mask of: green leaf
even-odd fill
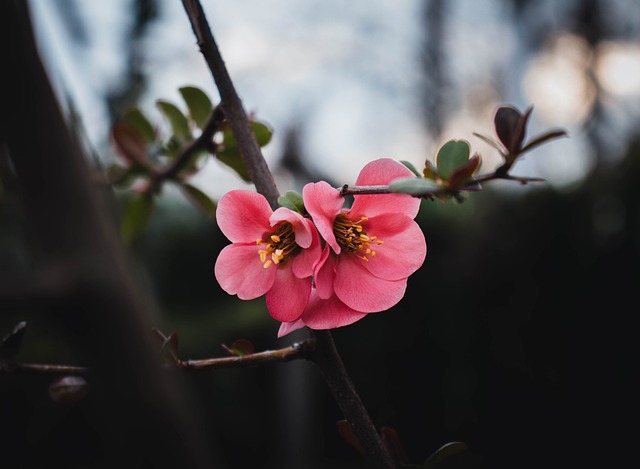
[[[139,108],[134,107],[125,112],[124,121],[130,124],[134,128],[147,144],[153,143],[156,138],[156,131],[149,119],[146,116]]]
[[[254,134],[257,142],[260,147],[266,146],[271,140],[273,132],[271,128],[267,124],[257,121],[251,121],[251,127]]]
[[[214,219],[216,212],[216,203],[206,194],[199,189],[187,183],[182,183],[179,187],[188,199],[207,216]]]
[[[398,179],[392,182],[389,186],[390,191],[396,193],[403,193],[416,196],[424,196],[438,191],[442,188],[437,184],[430,180],[419,178],[401,178],[403,179]]]
[[[242,158],[235,138],[230,129],[223,132],[223,141],[221,147],[215,155],[220,161],[233,169],[239,174],[241,178],[247,182],[252,182]],[[270,142],[272,136],[272,132],[269,126],[261,122],[253,121],[250,125],[259,146],[262,147],[266,145]]]
[[[294,191],[287,191],[284,195],[280,195],[278,199],[278,204],[283,207],[289,208],[290,210],[295,211],[302,214],[306,213],[302,196],[298,192]]]
[[[128,201],[121,224],[121,238],[126,245],[130,245],[133,241],[145,228],[150,218],[155,204],[152,195],[146,194],[137,194]]]
[[[199,128],[203,128],[213,111],[213,106],[211,100],[204,91],[196,87],[191,86],[179,87],[179,91],[189,110],[189,115]]]
[[[173,134],[180,139],[184,141],[192,138],[191,132],[187,118],[179,108],[169,101],[163,100],[157,100],[155,104],[167,119],[172,129]]]
[[[443,145],[438,152],[436,158],[437,171],[440,177],[445,180],[449,179],[450,175],[458,168],[468,163],[470,152],[470,144],[465,140],[450,140]]]
[[[438,174],[436,169],[432,163],[428,160],[426,160],[425,163],[425,167],[423,171],[423,176],[427,179],[434,180],[434,181],[438,179]]]
[[[252,182],[241,155],[234,136],[230,129],[223,132],[223,140],[221,148],[216,154],[216,157],[223,163],[235,170],[241,178],[247,182]]]
[[[399,160],[401,161],[399,162],[405,166],[419,178],[422,178],[422,176],[411,162],[404,160]]]
[[[468,450],[468,446],[462,442],[451,442],[444,445],[434,452],[423,465],[421,469],[437,469],[441,467],[444,468],[448,459],[464,453]]]
[[[118,188],[125,188],[131,185],[137,177],[147,176],[149,172],[147,168],[135,163],[129,166],[122,166],[117,164],[113,164],[108,167],[106,171],[106,178],[108,183]]]

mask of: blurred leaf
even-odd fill
[[[251,179],[249,175],[232,132],[230,130],[226,130],[223,134],[222,148],[218,150],[216,157],[223,163],[235,170],[241,178],[247,182],[251,182]]]
[[[253,344],[249,340],[245,339],[238,339],[232,344],[231,349],[235,355],[240,356],[246,355],[254,353],[255,349]]]
[[[434,182],[430,180],[419,178],[404,178],[402,179],[398,179],[392,182],[389,186],[390,191],[396,193],[403,193],[418,196],[424,196],[442,189]]]
[[[176,135],[172,135],[164,145],[164,151],[167,156],[174,158],[179,154],[182,147],[181,142]]]
[[[5,336],[0,344],[0,369],[10,371],[15,368],[15,358],[19,351],[26,329],[27,322],[21,321],[14,327],[13,331]]]
[[[515,129],[512,142],[512,146],[510,150],[513,155],[519,154],[526,135],[527,126],[532,112],[534,108],[530,106],[526,109],[524,113],[518,122]]]
[[[459,467],[450,465],[452,458],[468,451],[468,446],[462,442],[451,442],[444,445],[434,452],[423,465],[421,469],[441,469]]]
[[[522,116],[518,110],[510,106],[502,106],[497,109],[494,119],[494,122],[496,133],[505,148],[511,152],[512,146],[514,142],[517,127]]]
[[[206,194],[199,189],[187,183],[183,183],[178,186],[189,200],[207,216],[214,219],[216,212],[216,203]]]
[[[403,160],[401,160],[400,163],[407,167],[413,174],[417,177],[421,178],[422,176],[411,162]]]
[[[440,177],[445,180],[448,180],[452,173],[457,169],[467,164],[470,153],[470,144],[465,140],[450,140],[443,145],[438,152],[436,158],[437,171]]]
[[[215,156],[223,163],[235,170],[244,181],[251,182],[251,179],[245,165],[233,133],[228,129],[223,132],[223,141],[220,148]],[[259,146],[262,147],[266,145],[270,142],[272,135],[271,129],[264,123],[253,121],[250,125]]]
[[[70,404],[75,403],[85,398],[88,394],[90,386],[88,382],[81,376],[63,376],[53,380],[49,386],[48,391],[51,398],[54,402],[61,404]]]
[[[288,191],[283,195],[279,196],[278,200],[278,204],[283,207],[289,208],[290,210],[295,211],[301,214],[306,213],[302,196],[298,192],[294,191]]]
[[[383,443],[394,460],[395,461],[400,464],[408,464],[408,458],[405,450],[395,428],[387,426],[381,427],[381,438]]]
[[[136,163],[135,163],[127,167],[116,164],[109,166],[106,171],[106,176],[108,183],[120,188],[125,188],[132,184],[135,178],[149,174],[147,168],[143,167]]]
[[[204,162],[208,159],[210,155],[209,151],[205,150],[198,150],[193,153],[182,169],[179,174],[179,179],[183,180],[199,171]]]
[[[136,107],[131,108],[125,113],[124,120],[134,128],[147,144],[153,143],[156,138],[156,132],[154,127],[150,121],[142,111]]]
[[[128,201],[121,224],[121,238],[126,245],[130,245],[133,241],[145,228],[151,216],[154,206],[154,199],[151,194],[146,193],[135,195]]]
[[[474,132],[473,135],[474,135],[493,147],[501,154],[504,156],[504,153],[505,149],[497,142],[488,136]]]
[[[136,162],[142,164],[146,164],[147,160],[147,147],[145,141],[134,127],[127,122],[118,122],[112,127],[111,134],[112,139],[119,155],[123,157],[127,162],[131,163]]]
[[[423,171],[423,174],[424,178],[431,180],[437,180],[438,178],[438,174],[436,169],[433,165],[429,160],[425,160],[425,167]]]
[[[213,107],[211,100],[204,91],[196,87],[190,86],[180,87],[179,90],[189,110],[189,114],[192,120],[196,123],[199,128],[203,128],[212,113]]]
[[[267,124],[257,121],[252,121],[250,125],[255,136],[257,142],[260,147],[266,146],[271,140],[273,132],[271,128]]]
[[[172,129],[173,134],[181,140],[184,141],[191,139],[192,136],[188,121],[186,117],[180,109],[171,102],[164,100],[157,100],[156,105],[167,119]]]
[[[481,164],[481,160],[480,155],[476,153],[469,160],[465,165],[456,169],[451,175],[449,179],[449,188],[456,190],[463,189],[466,184],[471,180],[474,173],[479,168]]]
[[[521,149],[521,153],[524,153],[538,146],[551,140],[563,137],[568,137],[567,131],[560,129],[555,129],[543,133],[535,137],[530,141]]]
[[[359,441],[354,432],[351,423],[344,419],[336,422],[336,426],[339,434],[343,439],[346,442],[356,450],[360,455],[364,456],[365,454],[363,449]]]

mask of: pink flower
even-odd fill
[[[227,193],[219,200],[216,216],[221,231],[233,244],[227,246],[220,252],[215,265],[215,276],[221,287],[229,294],[237,294],[240,299],[253,299],[266,294],[266,303],[271,316],[279,321],[288,322],[297,320],[308,304],[312,286],[311,278],[314,267],[321,255],[321,248],[318,234],[311,220],[287,208],[279,208],[273,211],[264,197],[257,193],[244,190],[235,190]]]
[[[330,329],[352,324],[370,313],[386,310],[398,303],[404,295],[408,277],[422,265],[426,256],[426,243],[422,231],[414,220],[420,205],[420,199],[400,194],[356,195],[351,209],[343,210],[344,198],[326,182],[306,184],[303,190],[304,203],[326,245],[322,257],[314,269],[315,288],[306,309],[298,320],[282,325],[279,332],[280,337],[300,327],[307,326],[313,329]],[[360,186],[388,184],[395,179],[413,175],[408,169],[391,159],[379,159],[368,164],[362,169],[355,184]]]

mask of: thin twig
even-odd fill
[[[285,362],[308,357],[315,347],[315,342],[310,338],[285,348],[254,353],[238,356],[192,360],[179,360],[175,363],[164,364],[167,369],[177,367],[187,370],[203,370],[247,367],[279,362]],[[8,369],[0,368],[0,373],[16,373],[59,374],[87,374],[91,370],[87,367],[68,365],[34,364],[17,363]]]
[[[224,118],[224,115],[221,106],[217,106],[211,114],[200,135],[184,147],[176,158],[172,160],[172,163],[164,169],[154,175],[156,183],[162,182],[163,180],[175,178],[178,174],[188,163],[192,157],[200,150],[210,150],[213,143],[212,139],[215,133],[219,130],[219,126]]]
[[[313,341],[309,340],[297,342],[288,347],[282,349],[265,351],[238,356],[195,360],[178,361],[177,365],[183,369],[193,370],[214,369],[248,367],[277,362],[285,362],[301,358],[306,358],[309,353],[314,349],[315,345]]]

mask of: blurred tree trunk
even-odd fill
[[[96,466],[127,467],[171,467],[214,468],[210,441],[205,445],[202,431],[179,375],[161,369],[157,348],[152,343],[149,302],[137,291],[123,250],[103,196],[91,182],[87,159],[68,128],[37,51],[26,2],[7,0],[0,2],[0,55],[3,65],[0,90],[0,143],[8,154],[19,184],[32,249],[30,253],[34,275],[50,272],[59,287],[50,300],[40,305],[49,320],[56,323],[65,333],[74,352],[92,370],[89,379],[92,388],[87,403],[89,423],[99,436],[101,453],[94,462]],[[66,466],[72,467],[75,461],[66,461]]]

